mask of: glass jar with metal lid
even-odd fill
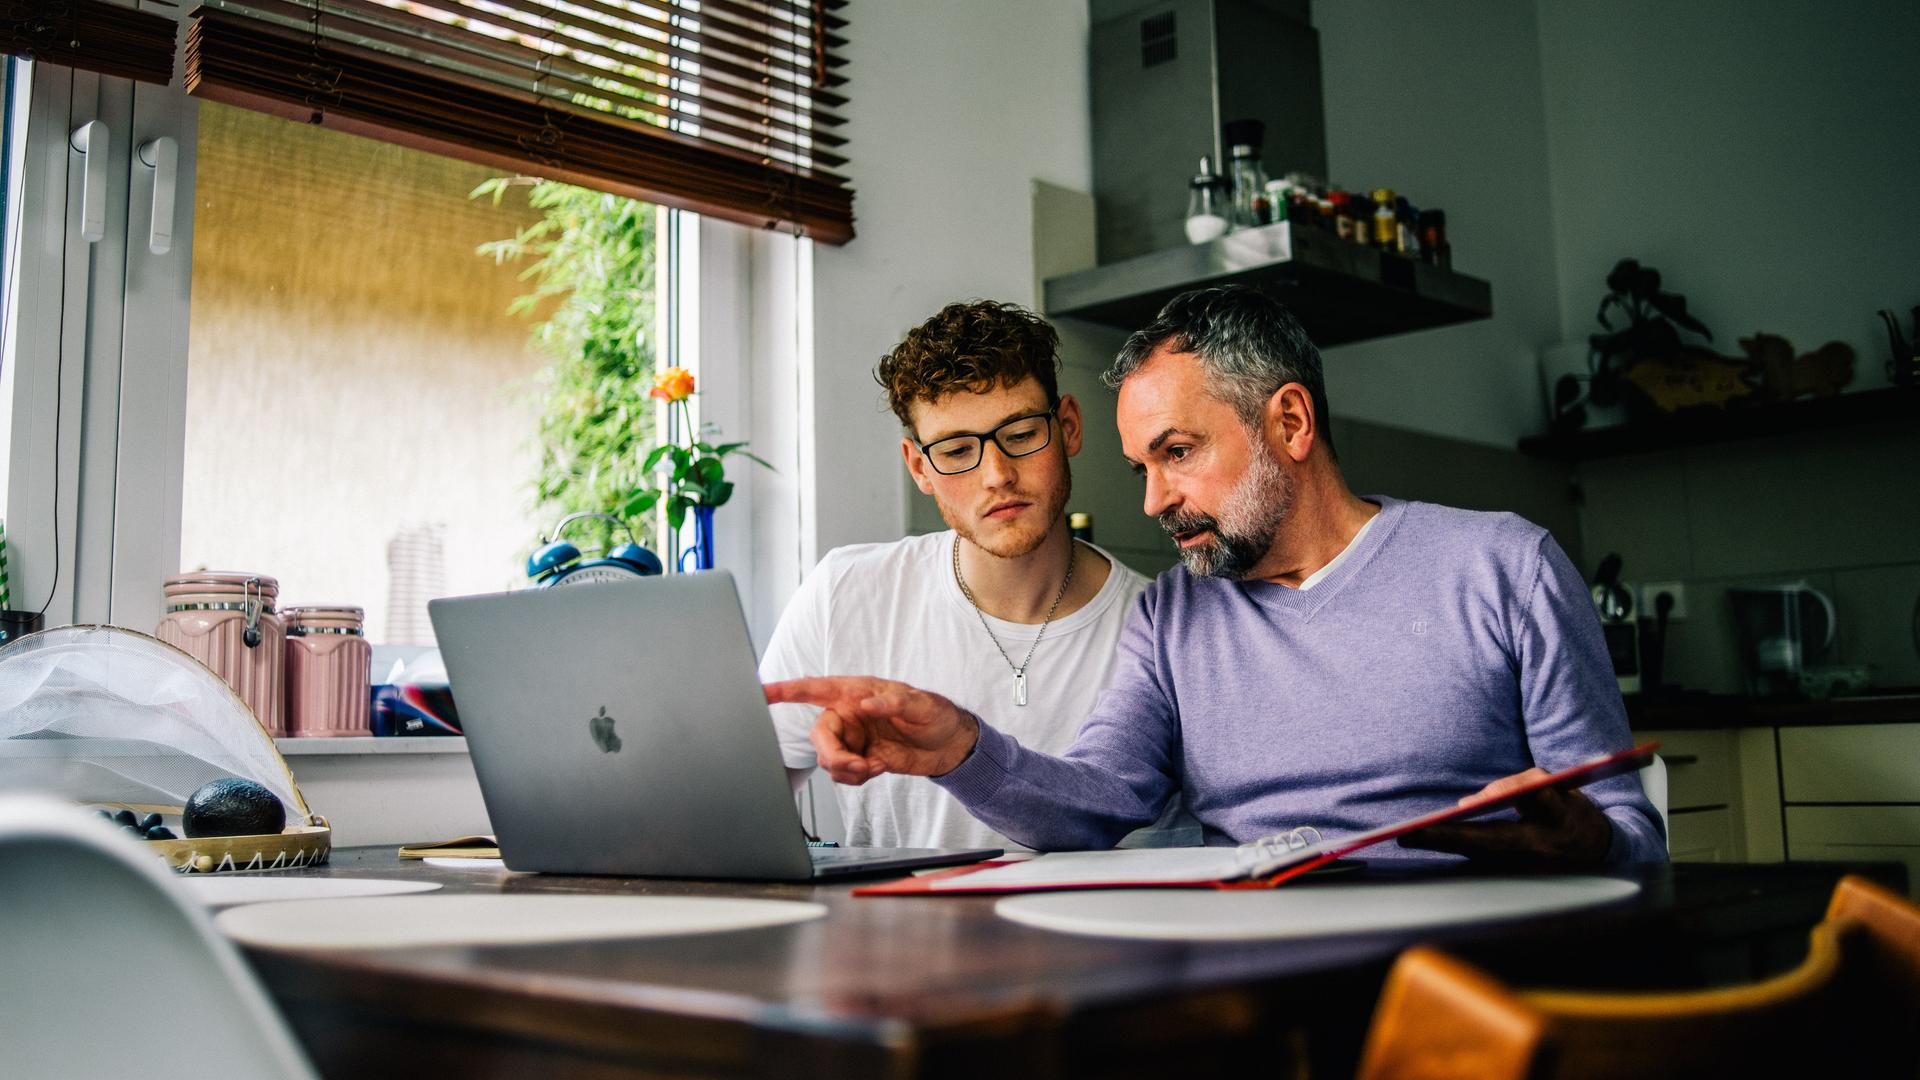
[[[369,720],[371,647],[363,633],[364,610],[352,605],[303,605],[285,607],[288,724],[292,735],[307,737],[371,736]]]
[[[279,585],[273,577],[247,572],[196,571],[168,577],[164,582],[165,612],[155,636],[187,652],[229,684],[271,736],[286,735],[284,704],[285,639],[283,623],[275,608]]]

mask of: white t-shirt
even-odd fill
[[[819,675],[870,675],[901,681],[946,696],[1028,747],[1054,754],[1068,747],[1108,680],[1123,623],[1147,580],[1103,552],[1112,567],[1101,590],[1083,607],[1051,622],[1028,667],[1028,705],[1014,705],[1014,672],[980,624],[980,617],[958,587],[951,565],[956,533],[947,531],[888,543],[850,546],[832,550],[803,582],[781,618],[759,668],[764,681]],[[834,785],[850,843],[857,846],[1023,849],[972,817],[953,797],[925,778],[888,774],[858,786]],[[809,734],[818,709],[802,705],[775,705],[772,710],[786,766],[798,769],[817,765]],[[1025,658],[1041,627],[985,617],[1015,665]]]
[[[1360,549],[1362,540],[1380,516],[1377,512],[1368,518],[1345,547],[1331,560],[1321,568],[1310,575],[1297,587],[1300,592],[1308,590],[1333,573],[1348,557],[1350,553]]]

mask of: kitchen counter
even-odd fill
[[[1727,695],[1706,695],[1652,699],[1630,695],[1626,700],[1630,726],[1638,730],[1713,729],[1846,725],[1920,722],[1920,692],[1903,689],[1835,698],[1825,701],[1800,701]]]

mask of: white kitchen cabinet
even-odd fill
[[[1886,723],[1781,727],[1776,729],[1781,813],[1784,824],[1785,858],[1791,861],[1896,861],[1907,865],[1909,894],[1920,896],[1920,724]]]
[[[1737,802],[1737,761],[1733,743],[1735,730],[1717,730],[1649,732],[1638,733],[1638,741],[1658,741],[1661,745],[1658,753],[1667,766],[1668,788],[1668,808],[1670,813],[1729,807]]]
[[[1907,868],[1910,895],[1915,894],[1915,883],[1920,881],[1920,806],[1787,806],[1786,825],[1790,861],[1858,861],[1903,862]]]
[[[1879,724],[1779,728],[1783,799],[1788,803],[1869,803],[1920,804],[1920,724]]]
[[[1743,862],[1741,838],[1731,809],[1722,807],[1715,809],[1678,811],[1671,813],[1669,819],[1669,856],[1673,862]]]
[[[1738,729],[1635,731],[1636,742],[1655,741],[1661,744],[1658,753],[1666,764],[1668,781],[1669,857],[1678,862],[1725,862],[1754,860],[1751,850],[1755,830],[1747,823],[1745,789],[1756,784],[1764,788],[1778,787],[1770,763],[1750,762],[1742,744],[1743,731]],[[1761,829],[1760,848],[1774,852],[1770,861],[1779,860],[1777,841],[1768,849],[1766,834]],[[1758,775],[1750,778],[1745,773],[1750,766]],[[1771,733],[1769,729],[1766,748],[1771,749]]]
[[[1676,862],[1777,861],[1903,862],[1908,868],[1910,893],[1920,897],[1920,724],[1886,723],[1636,731],[1638,741],[1657,740],[1669,771],[1670,855]]]

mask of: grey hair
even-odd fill
[[[1299,383],[1308,390],[1316,418],[1316,440],[1325,444],[1331,456],[1334,450],[1320,353],[1296,318],[1285,306],[1255,289],[1238,285],[1191,290],[1168,301],[1149,325],[1131,334],[1101,381],[1116,392],[1160,346],[1198,356],[1205,377],[1207,393],[1233,407],[1244,424],[1258,431],[1271,396],[1287,383]]]

